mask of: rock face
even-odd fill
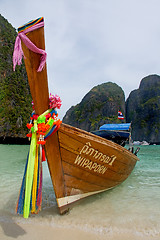
[[[125,98],[123,90],[117,84],[109,82],[102,84],[95,87],[89,92],[88,92],[79,104],[70,108],[63,119],[63,122],[82,129],[88,131],[90,131],[98,129],[102,124],[106,123],[110,123],[121,122],[117,117],[118,111],[119,110],[123,112],[124,114],[125,110]]]
[[[31,102],[32,101],[26,74],[24,63],[20,66],[17,66],[15,72],[13,72],[12,58],[14,46],[15,39],[17,34],[15,29],[8,22],[5,18],[0,15],[0,138],[14,137],[25,138],[26,133],[27,131],[26,124],[29,120],[30,115],[32,111]]]
[[[132,138],[135,140],[143,141],[144,140],[151,143],[160,143],[160,76],[156,75],[150,75],[150,76],[143,78],[140,83],[139,89],[132,91],[129,96],[126,102],[126,121],[128,122],[132,121]]]

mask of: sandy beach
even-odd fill
[[[151,236],[138,236],[137,234],[121,233],[110,233],[106,234],[102,233],[94,233],[83,230],[78,229],[70,227],[71,228],[64,228],[61,226],[57,227],[49,225],[45,225],[34,224],[34,227],[31,222],[29,223],[17,223],[13,221],[9,222],[1,222],[0,225],[1,225],[0,230],[0,239],[6,240],[13,239],[19,239],[26,240],[30,239],[39,240],[39,239],[44,240],[53,240],[51,239],[57,240],[61,239],[66,240],[82,240],[80,239],[87,240],[107,240],[129,240],[127,239],[134,240],[159,240],[159,237],[153,237],[149,234]]]

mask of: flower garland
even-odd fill
[[[49,135],[49,132],[52,130],[53,133],[53,126],[57,128],[57,131],[62,121],[59,119],[58,118],[58,114],[55,108],[60,109],[62,102],[59,96],[50,94],[49,99],[49,110],[48,110],[39,116],[35,114],[33,100],[32,103],[33,112],[32,114],[30,123],[27,123],[27,127],[30,131],[27,135],[28,138],[31,138],[33,132],[36,132],[39,139],[37,142],[39,144],[43,145],[47,142],[45,140],[46,136],[48,139]]]

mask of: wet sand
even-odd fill
[[[113,234],[94,233],[74,228],[67,228],[51,226],[50,225],[36,224],[35,223],[34,227],[32,223],[23,224],[25,223],[7,222],[0,222],[0,239],[6,240],[15,239],[19,239],[26,240],[31,239],[38,240],[57,240],[61,239],[66,240],[98,240],[129,240],[127,239],[134,240],[159,240],[159,237],[154,237],[148,236],[140,236],[126,233],[128,234],[121,233],[117,234],[111,233]]]

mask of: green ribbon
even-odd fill
[[[26,183],[25,194],[24,205],[24,209],[23,214],[24,218],[28,218],[29,217],[30,209],[30,205],[31,195],[33,179],[34,172],[34,168],[36,153],[36,145],[37,143],[36,132],[32,132],[31,144],[30,147],[28,163],[27,167],[26,178]]]
[[[37,124],[45,122],[45,115],[51,112],[52,109],[50,109],[48,110],[39,116],[37,120],[34,119],[34,125],[31,129],[32,133],[31,141],[29,155],[27,168],[26,177],[25,193],[24,206],[23,214],[24,218],[28,218],[30,213],[30,206],[31,198],[32,188],[34,172],[35,159],[36,155],[36,151],[37,139],[36,132],[38,131],[38,127]],[[54,121],[53,119],[52,123]]]

